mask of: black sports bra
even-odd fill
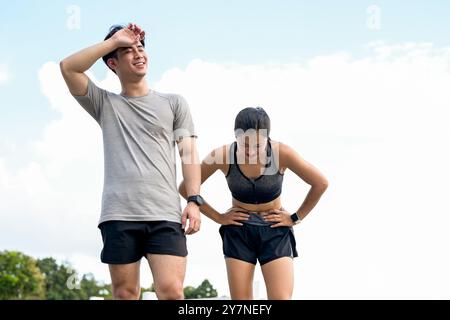
[[[233,197],[234,198],[241,202],[251,204],[257,204],[266,203],[278,198],[281,194],[282,190],[283,174],[280,173],[275,161],[270,140],[268,140],[267,153],[270,158],[269,163],[267,164],[263,174],[254,179],[249,178],[242,173],[238,164],[236,154],[237,144],[235,141],[230,147],[230,163],[228,172],[226,178],[228,185]]]

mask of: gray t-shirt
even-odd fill
[[[183,137],[195,137],[195,130],[188,105],[184,98],[179,95],[158,93],[151,89],[147,95],[140,97],[127,97],[109,92],[96,86],[90,79],[88,85],[88,93],[84,96],[73,96],[79,103],[100,125],[103,133],[104,157],[104,180],[101,215],[99,224],[109,220],[136,221],[152,221],[163,220],[181,223],[181,215],[180,198],[178,193],[176,181],[176,164],[175,141]]]

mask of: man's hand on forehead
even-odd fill
[[[145,32],[142,28],[137,25],[133,23],[130,23],[127,28],[132,31],[133,31],[134,34],[140,37],[140,41],[143,41],[145,38]]]

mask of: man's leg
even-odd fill
[[[109,268],[112,281],[113,298],[119,300],[138,300],[140,297],[140,261],[128,264],[109,264]]]
[[[147,254],[147,258],[152,272],[157,298],[161,300],[179,300],[184,299],[183,286],[186,269],[186,262],[187,258],[179,256],[160,254]]]
[[[236,300],[249,300],[253,299],[253,281],[255,266],[254,264],[244,261],[232,258],[226,258],[226,263],[228,278],[229,287],[230,291],[231,299]]]

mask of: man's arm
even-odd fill
[[[184,137],[178,144],[179,152],[182,162],[182,173],[185,184],[185,188],[187,196],[195,195],[199,194],[200,190],[201,178],[201,172],[199,159],[196,144],[196,139],[189,137]]]
[[[78,96],[83,96],[87,94],[88,78],[84,73],[86,71],[99,59],[110,52],[116,50],[118,47],[117,39],[112,38],[84,49],[66,58],[60,62],[60,67],[62,74],[71,94]]]
[[[221,150],[226,150],[225,147],[213,151],[203,160],[200,166],[201,170],[201,185],[213,174],[220,169],[221,164],[217,163],[215,160],[215,154]],[[201,212],[214,221],[219,223],[220,213],[218,212],[208,204],[206,200],[204,200],[204,204],[199,208]],[[183,180],[180,184],[178,189],[180,194],[184,199],[188,199],[188,194],[186,190],[186,182]],[[224,157],[224,161],[221,163],[224,163],[225,159]]]
[[[238,225],[242,226],[242,221],[248,220],[248,214],[241,208],[231,207],[226,213],[222,214],[216,210],[204,199],[204,204],[200,207],[200,211],[215,222],[222,225]],[[214,150],[208,154],[201,164],[201,185],[212,175],[219,170],[225,171],[224,167],[228,168],[229,166],[227,159],[228,150],[226,145]],[[179,193],[187,200],[187,195],[184,181],[182,181],[179,186]]]
[[[118,31],[109,39],[92,46],[84,49],[66,58],[60,62],[60,68],[63,76],[72,95],[79,96],[83,96],[87,94],[88,78],[84,73],[86,71],[99,59],[120,47],[130,47],[138,44],[143,36],[143,31],[137,26],[130,25],[129,27]]]
[[[195,138],[188,137],[184,137],[178,144],[179,153],[182,161],[182,172],[185,189],[187,196],[196,195],[200,194],[201,175],[201,171]],[[187,218],[189,221],[189,226],[185,233],[188,234],[193,234],[199,230],[201,221],[199,208],[194,202],[189,202],[183,212],[182,217],[182,226],[185,227]]]

